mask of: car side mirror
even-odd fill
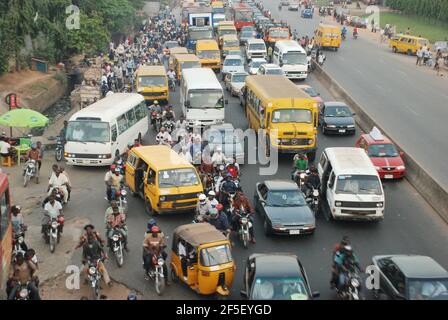
[[[240,294],[242,297],[247,299],[248,297],[248,295],[246,291],[242,290],[241,289]]]
[[[318,291],[314,291],[313,293],[312,291],[312,296],[313,298],[317,298],[320,297],[320,292]]]
[[[404,157],[405,155],[406,154],[402,151],[399,152],[400,157]]]

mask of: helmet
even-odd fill
[[[199,201],[202,202],[206,200],[206,195],[204,194],[200,194],[199,197]]]
[[[151,228],[151,232],[154,233],[159,233],[160,232],[160,228],[157,226],[155,225]]]
[[[219,211],[223,210],[223,205],[221,204],[217,204],[216,207],[217,210]]]
[[[211,208],[210,211],[210,215],[212,216],[216,216],[219,212],[217,208]]]
[[[212,190],[208,192],[208,195],[211,196],[216,196],[216,193]]]
[[[154,219],[149,219],[151,220],[148,220],[147,225],[147,229],[149,232],[152,228],[152,227],[156,225],[156,221]]]
[[[154,103],[156,106],[158,104],[158,100],[155,100]]]
[[[343,247],[346,252],[352,252],[352,247],[350,245],[346,245]]]
[[[32,149],[36,149],[37,147],[36,143],[32,143],[31,146]]]
[[[231,173],[227,173],[226,176],[227,177],[233,177]]]

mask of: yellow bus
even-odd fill
[[[226,35],[233,35],[237,36],[238,35],[236,27],[233,25],[221,25],[223,26],[218,26],[217,36],[218,38],[219,45],[222,46],[223,36]]]
[[[169,67],[171,69],[175,69],[174,60],[174,56],[177,54],[187,54],[189,53],[187,48],[183,47],[177,47],[170,49]]]
[[[161,213],[172,212],[180,212],[191,211],[196,207],[198,200],[198,194],[203,193],[203,187],[196,169],[192,164],[182,158],[173,150],[170,147],[161,145],[152,145],[132,148],[129,153],[126,165],[126,182],[132,193],[139,196],[144,199],[145,204],[145,208],[148,214],[156,215]]]
[[[198,40],[196,44],[196,50],[195,52],[201,63],[202,67],[211,68],[216,71],[219,71],[221,67],[221,62],[220,51],[218,45],[216,41],[207,39],[208,40]]]
[[[341,45],[341,30],[338,26],[320,23],[318,28],[315,32],[315,37],[317,45],[323,48],[331,48],[337,51]]]
[[[176,54],[174,57],[174,69],[176,73],[177,78],[180,82],[181,78],[182,70],[190,68],[201,68],[201,63],[199,59],[196,55],[190,54]]]
[[[169,95],[168,84],[168,80],[165,68],[162,66],[140,66],[137,71],[136,82],[136,88],[138,93],[144,96],[146,101],[161,100],[168,102]]]
[[[303,91],[297,88],[296,85],[283,75],[255,75],[246,77],[246,85],[243,96],[245,100],[246,114],[250,128],[257,130],[263,130],[266,135],[267,153],[269,152],[269,145],[277,149],[279,153],[307,153],[310,159],[314,161],[317,145],[318,107],[316,101],[314,100]]]
[[[240,44],[239,40],[237,36],[232,34],[228,34],[230,35],[224,35],[222,39],[223,39],[222,46],[222,54],[224,58],[228,53],[228,51],[233,50],[240,50]]]

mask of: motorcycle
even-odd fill
[[[346,40],[346,35],[347,34],[343,33],[341,35],[342,40]]]
[[[22,249],[22,246],[26,246],[24,240],[25,233],[22,229],[21,231],[14,234],[13,239],[13,244],[12,261],[15,261],[15,259],[18,254],[22,254],[23,255],[25,254],[25,250]]]
[[[118,267],[122,267],[123,263],[124,263],[123,244],[123,238],[121,233],[119,229],[118,228],[114,228],[112,235],[109,239],[109,247],[115,256],[116,261]]]
[[[64,147],[63,138],[59,136],[58,135],[56,142],[55,158],[58,162],[62,161],[64,153]]]
[[[299,188],[300,189],[302,190],[306,179],[309,174],[310,176],[310,171],[308,170],[305,171],[301,170],[295,169],[292,175],[292,180],[296,182]]]
[[[96,260],[94,261],[88,261],[88,280],[93,291],[94,296],[96,300],[100,300],[100,287],[101,273],[100,273],[98,268],[98,264],[100,260]]]
[[[161,296],[162,295],[166,285],[166,281],[163,270],[166,262],[161,254],[157,255],[153,255],[152,260],[153,268],[146,274],[148,275],[150,279],[154,280],[155,289],[157,294],[157,295]]]
[[[358,33],[353,33],[353,39],[357,40],[358,38]]]
[[[358,273],[353,271],[350,271],[347,275],[348,281],[347,279],[347,284],[344,288],[338,289],[340,288],[336,288],[337,292],[337,295],[340,300],[362,300],[362,298],[360,294],[361,288],[361,279]]]
[[[240,210],[234,210],[234,214],[238,217],[238,236],[241,241],[242,241],[243,245],[243,246],[246,250],[248,246],[249,241],[250,243],[251,238],[249,230],[252,226],[252,223],[249,218],[249,214],[245,211],[243,207],[242,206]]]
[[[163,127],[165,127],[167,132],[171,134],[171,133],[174,129],[175,128],[175,124],[174,121],[170,120],[166,120],[163,124]]]
[[[32,160],[29,160],[25,168],[24,175],[24,187],[26,187],[27,186],[29,181],[34,177],[36,178],[36,183],[38,183],[38,177],[36,177],[37,169],[37,164],[35,160],[31,159]]]
[[[62,216],[57,217],[59,218],[52,218],[48,224],[47,226],[46,235],[45,233],[46,242],[49,243],[50,247],[50,253],[54,253],[57,243],[59,243],[60,239],[60,227],[63,223],[64,220]]]
[[[156,112],[157,111],[153,111],[151,115],[151,119],[153,123],[153,128],[156,133],[160,132],[160,129],[162,125],[162,116],[161,114]]]
[[[315,215],[318,213],[319,209],[319,203],[320,193],[318,188],[314,188],[313,186],[312,191],[307,198],[306,201],[312,210]]]
[[[169,88],[170,90],[174,92],[177,91],[175,90],[176,88],[175,80],[171,79],[170,78],[168,82]]]

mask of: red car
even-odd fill
[[[403,178],[406,170],[404,162],[402,158],[404,154],[403,152],[398,152],[395,146],[388,138],[381,134],[378,129],[374,128],[371,133],[362,135],[356,142],[355,146],[365,150],[379,174],[381,179],[398,179]]]

